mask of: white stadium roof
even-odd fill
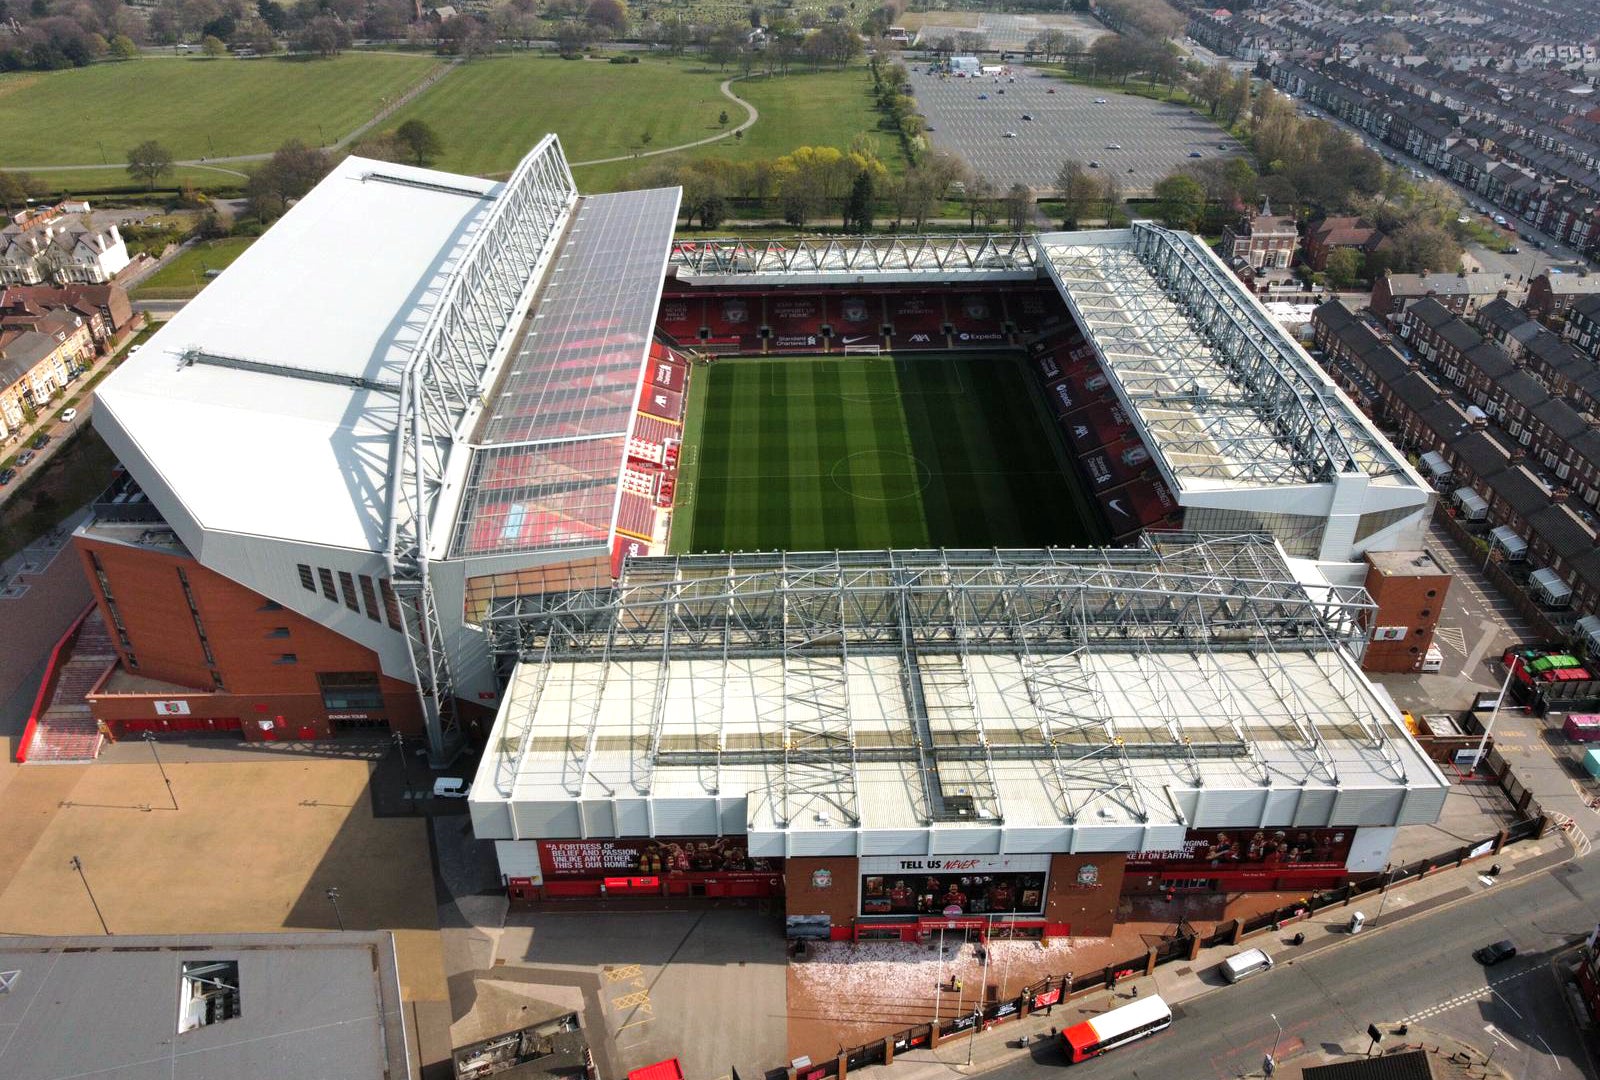
[[[96,425],[198,555],[201,530],[265,536],[363,551],[382,551],[389,457],[400,373],[439,291],[500,186],[489,181],[350,156],[170,321],[96,391]]]

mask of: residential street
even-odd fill
[[[1368,1049],[1367,1026],[1374,1023],[1387,1033],[1402,1020],[1410,1024],[1409,1041],[1451,1036],[1485,1051],[1499,1043],[1494,1063],[1522,1080],[1594,1075],[1551,967],[1553,958],[1589,933],[1600,907],[1600,880],[1591,860],[1569,863],[1416,918],[1365,931],[1362,936],[1234,986],[1225,986],[1176,1008],[1173,1026],[1165,1033],[1078,1067],[1084,1077],[1133,1077],[1208,1080],[1260,1075],[1263,1056],[1271,1051],[1277,1034],[1270,1013],[1284,1026],[1277,1057],[1288,1065],[1302,1051],[1359,1053]],[[1037,1075],[1062,1063],[1058,1047],[1041,1044],[1031,1058],[988,1074],[1003,1080]],[[1485,969],[1469,956],[1475,947],[1509,936],[1521,953],[1497,967]],[[1266,944],[1283,959],[1291,950],[1276,948]]]

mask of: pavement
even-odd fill
[[[1016,65],[1006,77],[954,78],[928,74],[925,64],[911,64],[910,82],[921,113],[926,117],[933,146],[964,158],[975,172],[989,178],[1001,192],[1018,182],[1038,191],[1055,191],[1058,172],[1065,159],[1101,163],[1093,172],[1111,176],[1121,182],[1125,196],[1148,193],[1155,183],[1179,167],[1191,163],[1191,152],[1206,158],[1244,156],[1243,148],[1212,121],[1185,106],[1070,82],[1048,71]],[[1233,149],[1219,150],[1224,142]]]
[[[1095,990],[1044,1012],[977,1035],[957,1037],[938,1048],[899,1053],[893,1066],[853,1070],[852,1075],[898,1080],[946,1080],[952,1074],[1033,1075],[1041,1065],[1060,1064],[1059,1039],[1051,1039],[1053,1031],[1156,992],[1174,1007],[1175,1033],[1203,1008],[1250,1021],[1257,1030],[1250,1043],[1227,1039],[1219,1057],[1195,1045],[1205,1034],[1192,1026],[1182,1038],[1160,1037],[1081,1067],[1103,1076],[1182,1076],[1184,1080],[1261,1075],[1260,1061],[1273,1047],[1275,1031],[1264,1012],[1238,1007],[1245,991],[1280,1012],[1286,1035],[1278,1044],[1276,1077],[1298,1078],[1305,1067],[1341,1059],[1366,1048],[1360,1034],[1367,1022],[1379,1022],[1389,1049],[1401,1042],[1447,1048],[1445,1054],[1467,1052],[1480,1064],[1495,1040],[1484,1032],[1472,1039],[1440,1018],[1449,1009],[1480,998],[1485,989],[1480,975],[1474,993],[1457,1002],[1458,993],[1437,1002],[1413,996],[1410,1006],[1361,1002],[1361,995],[1378,998],[1378,983],[1356,991],[1356,1023],[1356,1038],[1334,1042],[1311,1039],[1284,994],[1273,990],[1292,966],[1308,971],[1346,950],[1383,950],[1387,940],[1390,963],[1410,964],[1394,933],[1407,925],[1419,934],[1426,919],[1447,920],[1474,898],[1496,893],[1501,907],[1520,908],[1521,900],[1509,891],[1518,883],[1544,879],[1572,858],[1571,847],[1557,834],[1508,848],[1494,859],[1503,869],[1496,879],[1483,876],[1487,859],[1395,887],[1386,897],[1368,896],[1348,908],[1334,907],[1234,946],[1202,950],[1193,963],[1175,962],[1158,967],[1153,975],[1124,981],[1113,990]],[[1231,988],[1219,975],[1216,965],[1242,947],[1264,947],[1278,962],[1277,969]],[[1331,984],[1312,984],[1318,1011],[1339,1011],[1349,1004]],[[1181,1072],[1145,1066],[1139,1049],[1190,1062]],[[1481,942],[1445,934],[1433,944],[1460,955]],[[1502,977],[1512,980],[1549,967],[1550,956],[1534,967],[1508,965]],[[1359,936],[1348,933],[1349,913],[1360,908],[1369,919]],[[1401,1039],[1392,1034],[1402,1022],[1418,1026]],[[1297,948],[1289,942],[1296,931],[1306,933],[1305,944]],[[1527,1069],[1498,1075],[1532,1076]],[[1512,1064],[1517,1055],[1506,1053],[1502,1064]]]

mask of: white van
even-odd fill
[[[442,777],[435,780],[432,795],[436,798],[466,798],[470,792],[470,783],[463,778],[455,777]]]
[[[1442,672],[1443,658],[1442,651],[1434,644],[1430,644],[1424,656],[1419,669],[1422,673],[1438,673]]]
[[[1220,966],[1224,978],[1230,983],[1235,983],[1251,975],[1269,970],[1274,966],[1274,960],[1261,948],[1251,948],[1243,951],[1225,959]]]

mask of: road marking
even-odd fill
[[[1530,968],[1523,971],[1496,980],[1473,992],[1455,997],[1405,1018],[1400,1022],[1405,1023],[1419,1022],[1481,998],[1486,992],[1501,996],[1495,993],[1495,988],[1533,973],[1538,968]]]
[[[1461,654],[1467,655],[1467,648],[1465,638],[1465,630],[1460,627],[1440,627],[1435,630],[1435,638]]]

